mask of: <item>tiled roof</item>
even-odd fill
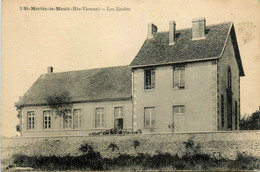
[[[156,33],[152,39],[146,39],[142,47],[137,55],[130,65],[130,66],[134,67],[151,65],[155,65],[171,63],[179,62],[194,61],[203,59],[208,58],[219,57],[222,51],[232,23],[221,23],[223,24],[212,25],[206,27],[206,38],[199,40],[192,40],[192,32],[191,28],[187,29],[179,30],[176,31],[176,40],[174,45],[169,45],[169,32],[162,32]]]
[[[106,100],[125,99],[129,99],[131,96],[131,69],[127,66],[120,66],[116,67],[103,68],[86,70],[57,73],[42,74],[39,78],[25,94],[16,104],[16,106],[22,106],[46,104],[45,97],[55,92],[58,93],[65,90],[69,91],[73,102],[96,101]]]

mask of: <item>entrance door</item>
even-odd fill
[[[118,133],[122,132],[123,126],[124,128],[123,123],[123,107],[115,107],[114,112],[114,129],[116,132],[117,133]]]
[[[174,117],[175,128],[173,129],[177,132],[185,132],[185,116],[183,115],[176,114]]]
[[[122,131],[123,127],[123,118],[116,118],[114,123],[114,127],[118,129],[121,129]]]
[[[174,132],[184,132],[186,131],[185,122],[185,106],[183,105],[179,106],[174,106],[173,109],[174,126]]]

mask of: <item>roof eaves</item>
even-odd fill
[[[193,60],[178,61],[176,62],[163,63],[153,64],[142,65],[132,66],[129,67],[133,68],[147,67],[152,66],[161,66],[174,64],[183,63],[197,62],[201,61],[205,61],[217,59],[220,57],[211,57],[209,58],[205,58]]]
[[[111,98],[97,99],[87,100],[83,100],[75,101],[69,102],[73,104],[76,103],[81,103],[96,102],[114,101],[120,101],[129,100],[131,99],[131,95],[127,97]],[[46,106],[49,104],[45,103],[41,103],[29,104],[23,104],[15,103],[15,107],[19,108],[22,107],[37,106]]]

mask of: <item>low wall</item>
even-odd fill
[[[184,143],[190,138],[194,139],[195,145],[200,144],[202,152],[211,155],[220,155],[226,158],[232,159],[236,158],[237,152],[246,153],[260,158],[260,131],[235,131],[233,132],[217,132],[199,133],[177,134],[148,134],[126,135],[115,135],[93,136],[78,136],[62,137],[40,138],[23,138],[1,139],[1,156],[2,160],[9,159],[14,153],[22,153],[28,155],[55,155],[59,156],[70,155],[79,155],[78,149],[83,142],[87,142],[93,146],[95,150],[100,152],[103,157],[115,157],[119,153],[124,154],[122,153],[133,155],[139,153],[155,154],[157,152],[167,152],[171,154],[177,154],[181,156],[186,150]],[[118,146],[119,150],[112,151],[109,147],[110,143],[114,143]],[[140,141],[140,146],[135,150],[133,146],[133,141],[136,140]]]

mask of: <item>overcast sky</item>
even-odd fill
[[[147,24],[151,22],[157,25],[159,31],[168,31],[169,20],[175,20],[177,29],[191,27],[192,18],[205,17],[207,25],[220,23],[230,21],[234,22],[239,48],[246,77],[241,78],[241,114],[251,113],[257,110],[260,105],[260,2],[256,0],[245,1],[243,0],[212,0],[198,1],[194,0],[190,1],[186,0],[170,1],[143,1],[139,0],[127,1],[116,1],[60,0],[30,1],[32,0],[2,0],[2,84],[2,106],[1,110],[2,136],[13,136],[18,134],[15,130],[15,126],[18,122],[16,109],[13,104],[26,92],[42,73],[47,73],[47,66],[54,66],[54,72],[69,71],[130,64],[141,47],[147,36]],[[130,8],[130,11],[121,12],[111,11],[90,12],[56,11],[20,11],[20,7],[27,7],[95,7],[106,8],[125,7]]]

